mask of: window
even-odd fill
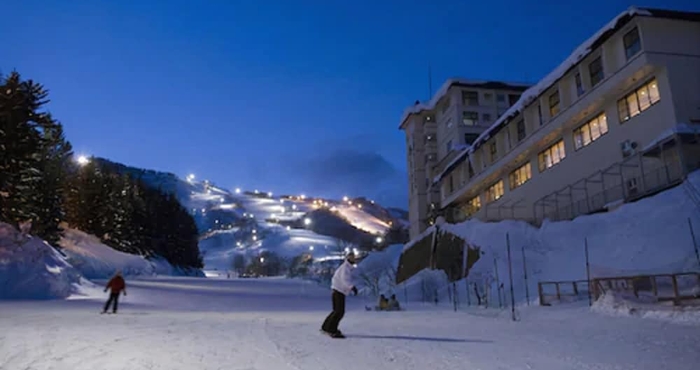
[[[539,153],[538,158],[539,163],[539,167],[540,173],[548,169],[562,161],[566,157],[564,143],[562,139],[545,150]]]
[[[446,151],[449,152],[452,150],[452,140],[449,140],[446,144]]]
[[[512,190],[518,188],[531,179],[532,175],[531,170],[531,165],[529,162],[510,173],[510,189]]]
[[[454,182],[452,173],[449,177],[448,182],[448,193],[451,194],[454,192]]]
[[[465,144],[471,145],[478,137],[480,135],[478,134],[465,133],[464,136]]]
[[[502,179],[487,189],[486,194],[486,198],[487,202],[493,202],[501,198],[504,194],[504,185]]]
[[[450,98],[448,97],[442,105],[441,108],[441,113],[443,114],[450,108],[451,102]]]
[[[537,114],[540,127],[541,126],[542,126],[544,122],[543,119],[541,106],[539,103],[537,107],[538,109]]]
[[[647,109],[651,106],[659,102],[660,98],[656,79],[653,79],[618,101],[618,110],[620,122],[622,123],[634,117]]]
[[[560,101],[559,94],[558,90],[557,90],[549,96],[549,106],[550,118],[555,116],[559,113],[560,109]]]
[[[448,118],[447,122],[446,120],[446,126],[447,128],[451,128],[453,125],[452,119],[451,118]]]
[[[498,155],[497,145],[496,141],[492,141],[494,142],[491,142],[489,147],[490,151],[490,154],[491,162],[493,162],[497,159]]]
[[[526,136],[526,131],[525,124],[524,120],[521,119],[521,120],[517,122],[516,127],[517,125],[517,136],[518,142],[522,141]]]
[[[509,94],[508,97],[508,102],[510,106],[514,105],[518,100],[520,97],[519,95],[515,94]]]
[[[477,195],[477,196],[469,200],[466,204],[466,212],[464,212],[468,215],[471,215],[477,213],[481,208],[481,203],[480,196]]]
[[[575,150],[577,150],[588,145],[608,132],[608,128],[606,115],[603,113],[589,121],[580,127],[574,130],[573,134]]]
[[[584,90],[582,82],[580,73],[576,73],[575,77],[575,81],[577,96],[579,96],[579,97],[584,94],[585,90]]]
[[[474,126],[478,124],[478,117],[479,117],[477,112],[467,111],[463,111],[462,120],[463,124],[467,126]]]
[[[636,27],[630,31],[623,36],[623,40],[625,51],[626,57],[628,60],[635,55],[641,50],[641,46],[638,28]]]
[[[491,101],[493,98],[493,94],[488,92],[486,93],[484,93],[484,100],[487,101]]]
[[[594,86],[601,82],[604,78],[604,73],[602,60],[600,56],[589,64],[589,73],[591,81],[591,86]]]
[[[478,92],[474,91],[462,91],[462,95],[463,105],[472,106],[477,106],[479,105]]]
[[[484,122],[489,123],[487,122],[491,122],[491,114],[487,113],[483,113],[485,114],[482,114],[482,118]]]
[[[496,95],[497,97],[497,102],[500,103],[505,103],[505,95],[503,94],[498,94]]]

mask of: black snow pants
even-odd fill
[[[339,333],[338,327],[341,321],[344,316],[345,310],[345,295],[333,289],[332,298],[332,311],[325,320],[322,326],[322,330],[328,333]]]
[[[116,313],[118,308],[119,293],[110,293],[110,296],[104,307],[104,312],[107,312],[111,303],[113,303],[113,313]]]

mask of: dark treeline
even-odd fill
[[[120,172],[106,161],[91,159],[82,163],[75,163],[70,143],[64,137],[62,125],[43,109],[48,102],[48,93],[43,86],[30,80],[24,80],[14,71],[10,76],[0,77],[0,221],[15,225],[30,220],[32,224],[32,233],[55,245],[61,235],[61,223],[66,222],[69,226],[97,236],[106,244],[119,251],[151,257],[159,255],[177,267],[203,267],[198,248],[198,232],[193,219],[173,195],[150,187],[138,179]]]

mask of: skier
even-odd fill
[[[110,279],[104,290],[105,293],[109,289],[111,289],[110,296],[108,300],[105,305],[102,313],[107,313],[109,307],[113,302],[113,313],[117,314],[119,294],[123,291],[124,296],[127,296],[126,289],[126,285],[124,279],[120,270],[117,270],[114,276]]]
[[[333,338],[346,338],[338,328],[339,324],[343,317],[345,312],[345,300],[347,295],[352,291],[356,296],[358,293],[357,288],[353,285],[352,273],[354,269],[355,258],[354,254],[350,253],[342,264],[335,272],[332,279],[332,311],[325,320],[322,326],[321,331],[329,335]]]

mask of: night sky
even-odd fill
[[[496,0],[368,1],[224,0],[56,1],[15,0],[2,3],[0,69],[4,74],[14,70],[45,85],[51,91],[49,109],[63,124],[76,153],[104,157],[130,165],[173,172],[184,177],[190,172],[224,187],[339,197],[366,195],[389,205],[407,207],[407,194],[404,134],[397,129],[403,110],[417,99],[428,99],[428,64],[432,65],[433,91],[448,77],[536,82],[560,63],[576,46],[632,3],[617,0],[551,1]],[[641,1],[635,5],[700,11],[700,1],[694,0]]]

